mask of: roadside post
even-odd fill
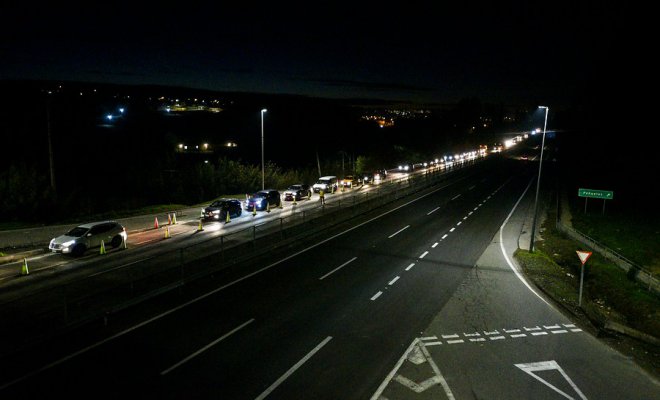
[[[585,264],[589,258],[592,254],[592,252],[584,251],[578,251],[580,250],[576,251],[576,252],[581,261],[581,272],[580,276],[579,297],[579,302],[578,304],[580,308],[581,306],[581,301],[582,297],[583,285],[584,274]]]
[[[588,198],[594,198],[603,200],[603,206],[602,213],[604,216],[606,200],[613,200],[613,191],[579,188],[578,193],[578,197],[585,197],[584,213],[586,214],[587,210],[587,202]]]

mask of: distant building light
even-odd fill
[[[179,144],[178,147],[180,149],[181,149],[185,146],[183,144]]]
[[[187,145],[186,145],[184,145],[184,149],[186,149],[187,151],[188,147]]]
[[[204,163],[207,164],[210,162],[208,160],[204,160]]]
[[[125,109],[123,108],[119,108],[119,112],[122,113],[124,113]]]
[[[209,145],[207,144],[209,143],[204,143],[203,146],[204,150],[207,150]]]

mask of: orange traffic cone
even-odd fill
[[[172,225],[172,221],[171,214],[168,213],[168,225]]]
[[[156,216],[155,218],[154,225],[154,229],[158,229],[159,227],[158,220]]]

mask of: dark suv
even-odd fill
[[[272,208],[280,206],[281,200],[279,191],[271,189],[265,189],[267,190],[262,190],[255,193],[246,201],[245,206],[245,210],[252,211],[253,209],[260,210],[265,210],[269,207]]]
[[[241,203],[238,199],[229,199],[223,198],[213,202],[202,211],[202,219],[207,220],[216,220],[225,221],[227,217],[228,212],[231,219],[240,216],[242,212]]]

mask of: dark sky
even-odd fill
[[[271,2],[266,6],[234,7],[222,2],[207,3],[193,2],[159,2],[148,6],[140,2],[86,2],[84,6],[58,3],[44,6],[26,2],[8,1],[0,7],[0,79],[53,79],[127,83],[163,84],[216,90],[303,94],[326,97],[363,97],[393,100],[448,103],[473,95],[487,101],[514,103],[537,101],[543,104],[567,104],[583,100],[607,73],[607,59],[620,48],[618,39],[625,28],[623,13],[617,6],[596,1],[573,2],[513,3],[486,6],[476,3],[457,8],[446,2],[429,2],[420,5],[401,1],[395,8],[382,1],[369,6],[361,2],[310,2],[296,6],[289,2]]]

